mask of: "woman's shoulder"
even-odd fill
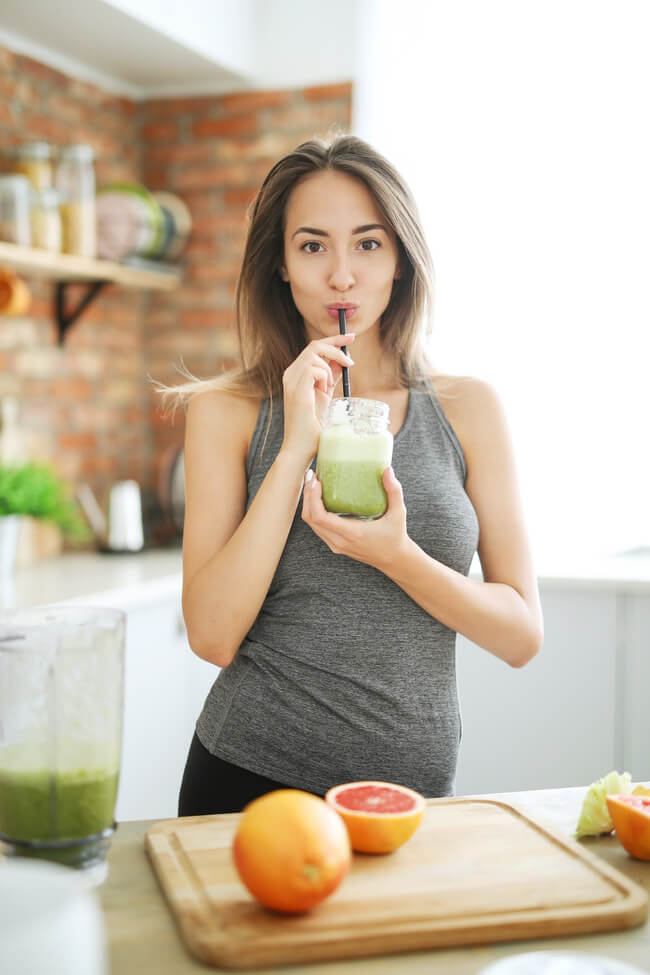
[[[481,378],[465,375],[454,375],[443,373],[435,373],[429,378],[438,397],[452,400],[470,402],[475,400],[498,399],[497,393],[493,385]]]
[[[189,400],[187,408],[187,426],[199,434],[215,438],[221,435],[226,439],[239,442],[247,447],[253,435],[262,400],[260,395],[243,395],[225,389],[213,388],[195,392]]]
[[[257,416],[263,396],[255,394],[245,395],[225,388],[213,387],[196,391],[188,400],[187,413],[202,418],[212,418],[219,416],[224,419],[228,417],[236,422],[240,419],[249,417],[253,415]]]
[[[488,430],[503,424],[504,418],[502,403],[496,390],[492,384],[483,379],[471,376],[436,373],[430,379],[439,404],[460,440],[464,442],[477,435],[482,435]]]

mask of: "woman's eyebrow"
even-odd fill
[[[304,226],[297,229],[292,235],[292,239],[299,234],[303,233],[315,236],[329,237],[329,235],[326,231],[315,228]]]
[[[328,232],[317,228],[302,226],[297,229],[292,235],[292,239],[299,234],[303,233],[315,236],[319,236],[327,238],[330,236]],[[352,230],[352,235],[356,235],[368,232],[372,230],[380,230],[387,234],[388,233],[384,225],[377,223],[373,223],[360,226]]]

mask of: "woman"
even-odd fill
[[[192,650],[221,669],[198,720],[181,788],[179,815],[239,811],[251,798],[286,785],[322,794],[335,783],[360,779],[395,780],[433,797],[452,794],[461,731],[455,672],[456,631],[517,668],[537,654],[543,634],[539,599],[521,511],[511,446],[500,404],[490,386],[471,378],[434,375],[425,354],[432,274],[429,254],[410,193],[391,165],[360,139],[341,135],[329,143],[311,140],[278,162],[266,177],[254,204],[237,293],[238,322],[243,368],[238,374],[180,387],[187,400],[183,610]],[[388,402],[394,443],[393,466],[383,473],[388,511],[376,521],[341,518],[324,510],[318,478],[312,472],[324,413],[332,397],[341,395],[339,379],[347,365],[353,395]],[[467,578],[477,544],[485,581]],[[339,336],[338,309],[345,306],[350,335]]]

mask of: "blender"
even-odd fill
[[[99,882],[106,874],[105,856],[115,827],[114,816],[121,754],[124,666],[125,614],[118,609],[57,605],[1,613],[0,618],[0,839],[9,855],[43,858],[73,867],[92,871]]]

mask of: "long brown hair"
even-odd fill
[[[430,332],[433,301],[433,266],[412,194],[395,168],[366,142],[352,135],[339,135],[328,141],[315,138],[305,142],[275,163],[267,175],[252,205],[245,249],[236,291],[236,320],[242,368],[215,378],[164,389],[165,394],[178,394],[181,400],[208,388],[220,388],[245,396],[277,396],[282,390],[282,374],[307,344],[304,323],[294,303],[288,283],[282,280],[279,271],[284,258],[284,228],[286,207],[290,193],[300,180],[315,173],[330,169],[349,174],[365,184],[397,238],[400,276],[394,283],[390,301],[381,318],[380,333],[384,347],[398,364],[400,381],[405,386],[422,381],[432,370],[425,349]]]

